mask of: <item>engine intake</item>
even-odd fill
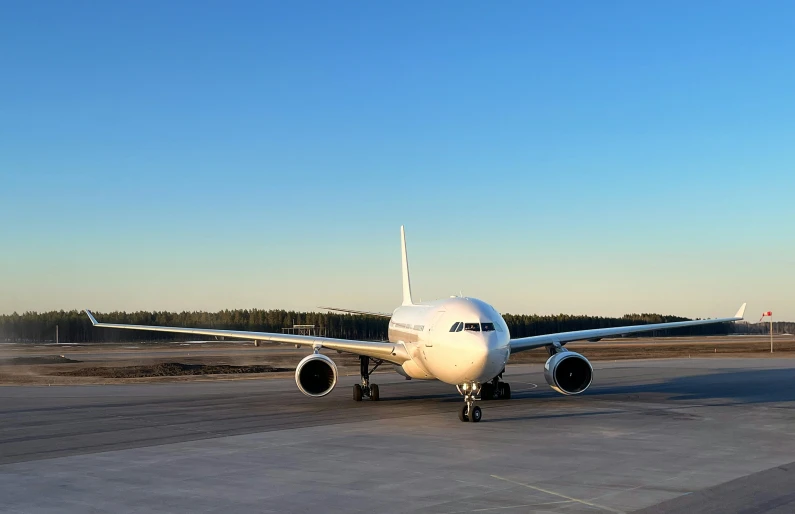
[[[591,384],[593,376],[593,369],[588,360],[583,356],[575,352],[568,351],[564,351],[551,356],[546,362],[544,370],[544,375],[547,382],[553,389],[562,394],[567,395],[575,395],[584,392]]]
[[[321,397],[330,393],[334,388],[336,384],[338,375],[336,364],[326,355],[316,353],[306,357],[300,361],[296,369],[295,378],[296,383],[300,391],[304,394],[311,397]]]

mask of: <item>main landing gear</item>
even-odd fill
[[[382,360],[375,360],[375,365],[371,370],[369,367],[370,358],[365,356],[359,356],[360,362],[361,385],[357,384],[353,386],[353,401],[362,401],[363,398],[368,398],[373,401],[379,401],[379,390],[378,385],[370,383],[369,376],[382,364]]]
[[[501,373],[490,382],[482,384],[480,396],[482,400],[507,400],[511,399],[511,389],[509,384],[501,381],[502,373]]]

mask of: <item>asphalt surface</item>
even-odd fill
[[[49,512],[415,512],[438,513],[467,512],[631,512],[640,509],[647,513],[702,512],[795,512],[795,359],[681,359],[650,361],[596,362],[594,386],[582,396],[562,397],[545,386],[540,365],[510,366],[506,377],[515,392],[513,401],[480,402],[484,415],[480,424],[460,423],[455,414],[462,399],[446,384],[405,380],[392,373],[375,375],[383,401],[355,403],[349,398],[354,377],[343,377],[334,393],[320,400],[302,397],[291,380],[270,379],[105,386],[0,387],[0,512],[28,513]]]

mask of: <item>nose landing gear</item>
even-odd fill
[[[379,390],[378,385],[370,383],[369,377],[380,365],[384,361],[380,360],[377,360],[375,366],[371,369],[369,369],[369,364],[370,358],[365,356],[360,356],[360,363],[361,385],[356,383],[353,387],[353,401],[362,401],[363,398],[368,398],[373,401],[379,401]]]
[[[481,384],[473,382],[474,383],[465,383],[459,386],[457,386],[459,393],[463,395],[465,400],[465,405],[460,408],[458,412],[459,420],[463,422],[478,422],[481,420],[482,414],[480,407],[474,405],[477,396],[481,390]]]

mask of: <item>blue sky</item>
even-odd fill
[[[694,316],[728,315],[747,300],[750,316],[772,309],[778,319],[795,320],[795,71],[794,7],[791,2],[281,2],[10,2],[0,5],[0,171],[0,312],[90,307],[100,311],[123,309],[311,308],[326,304],[389,311],[400,301],[398,226],[407,226],[415,295],[430,299],[460,292],[487,300],[502,312],[615,314],[657,312]]]

